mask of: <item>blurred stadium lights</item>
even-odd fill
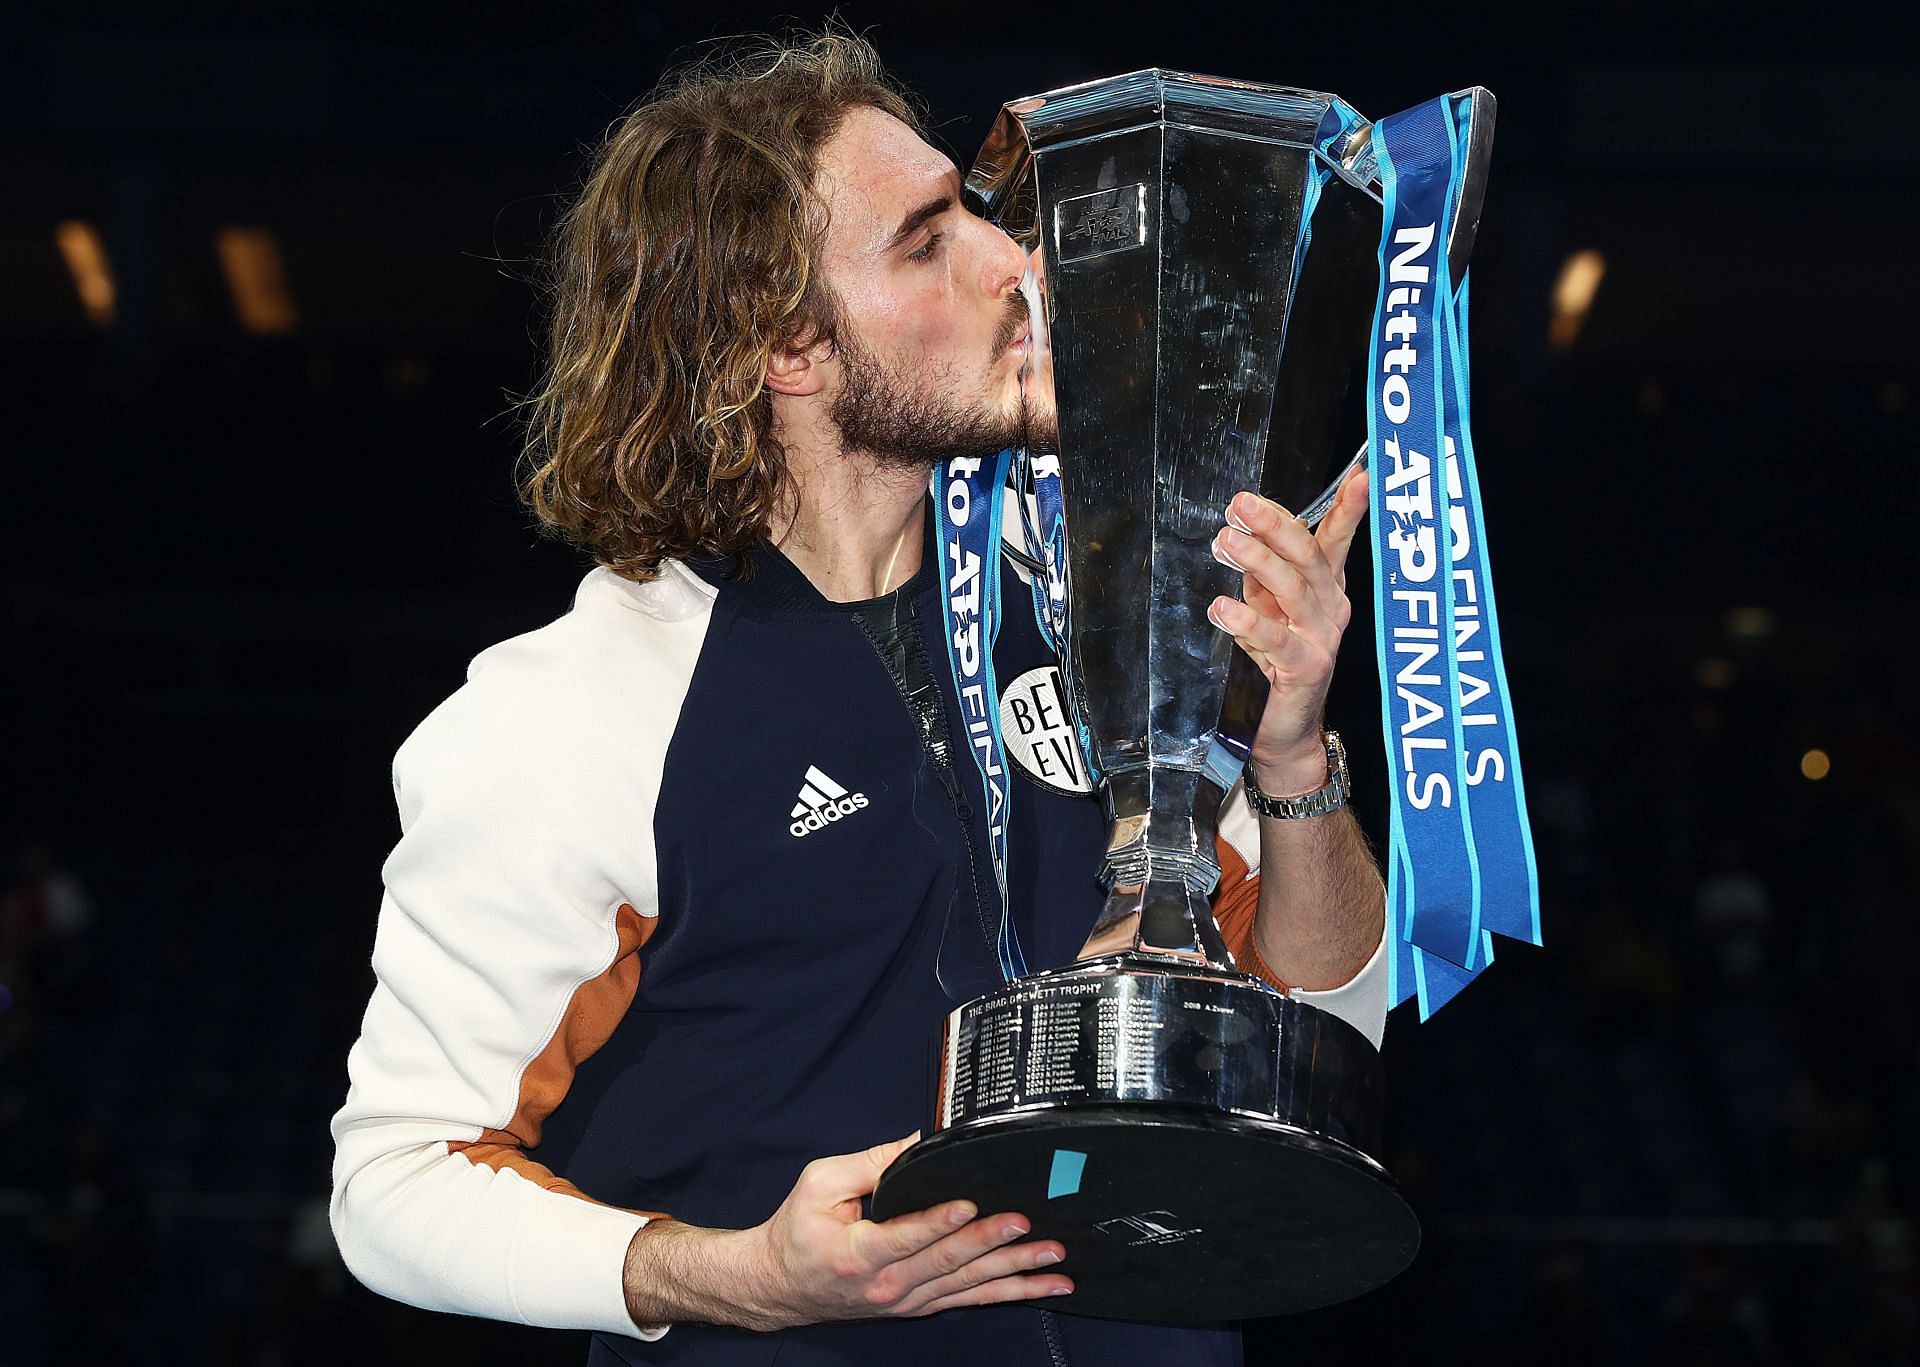
[[[1549,331],[1549,343],[1557,350],[1567,350],[1578,336],[1606,271],[1606,259],[1601,252],[1590,248],[1572,253],[1562,265],[1552,291],[1552,318]]]
[[[221,229],[217,237],[218,252],[233,304],[243,327],[255,335],[284,335],[298,330],[298,316],[278,242],[271,230],[251,227],[229,227]]]
[[[1729,635],[1742,638],[1763,638],[1771,635],[1775,627],[1774,615],[1770,609],[1757,606],[1733,608],[1727,615],[1726,626]]]
[[[1717,658],[1709,658],[1699,662],[1696,671],[1696,680],[1700,686],[1710,689],[1724,689],[1731,686],[1734,676],[1733,666],[1728,660]]]
[[[55,231],[56,243],[73,281],[74,286],[89,320],[97,328],[105,329],[112,325],[115,317],[115,284],[110,260],[98,231],[89,223],[77,219],[60,222]]]
[[[1810,780],[1819,781],[1828,776],[1831,768],[1830,758],[1823,749],[1814,748],[1807,751],[1801,758],[1800,767],[1803,776]]]

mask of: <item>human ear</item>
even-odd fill
[[[832,353],[831,345],[823,340],[808,345],[784,344],[775,346],[768,359],[764,380],[767,389],[776,393],[794,397],[802,397],[818,393],[824,384],[823,363]]]

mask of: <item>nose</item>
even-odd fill
[[[997,299],[1019,288],[1027,267],[1027,257],[1016,241],[996,225],[986,222],[985,227],[991,238],[983,265],[983,283],[988,293]]]

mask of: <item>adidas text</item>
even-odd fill
[[[825,774],[816,766],[809,766],[799,792],[799,799],[794,805],[790,814],[793,819],[789,827],[790,833],[798,839],[869,806],[868,798],[862,793],[851,793],[843,786]]]
[[[796,837],[803,837],[809,833],[823,829],[826,825],[867,807],[870,803],[864,793],[854,793],[835,800],[829,804],[809,811],[790,825],[790,832]]]

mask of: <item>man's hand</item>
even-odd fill
[[[1282,506],[1250,493],[1240,493],[1228,504],[1227,525],[1214,539],[1214,557],[1244,573],[1244,602],[1219,596],[1207,613],[1216,626],[1230,633],[1265,674],[1272,688],[1251,748],[1251,760],[1261,774],[1295,768],[1324,771],[1321,720],[1341,638],[1351,616],[1344,569],[1354,535],[1368,508],[1365,470],[1349,476],[1335,502],[1314,532]]]
[[[879,1223],[861,1217],[861,1204],[889,1163],[918,1139],[917,1135],[856,1154],[819,1159],[807,1165],[786,1200],[767,1222],[750,1230],[712,1230],[657,1220],[638,1231],[629,1245],[625,1273],[627,1306],[636,1323],[644,1326],[683,1321],[718,1323],[765,1331],[819,1322],[893,1316],[919,1316],[961,1306],[1043,1298],[1072,1291],[1070,1278],[1035,1271],[1063,1260],[1064,1248],[1056,1241],[1014,1245],[1031,1227],[1016,1213],[979,1218],[971,1204],[960,1200]]]
[[[1321,734],[1324,706],[1342,636],[1351,616],[1345,568],[1352,541],[1368,507],[1366,471],[1349,476],[1315,531],[1281,506],[1243,491],[1229,503],[1226,526],[1214,541],[1215,558],[1243,571],[1244,602],[1215,598],[1208,614],[1261,669],[1272,687],[1250,750],[1248,777],[1267,793],[1282,797],[1313,792],[1327,781],[1327,760]],[[1260,894],[1254,919],[1254,948],[1277,980],[1305,990],[1326,990],[1346,984],[1364,966],[1383,935],[1384,885],[1351,809],[1297,821],[1260,819]]]

